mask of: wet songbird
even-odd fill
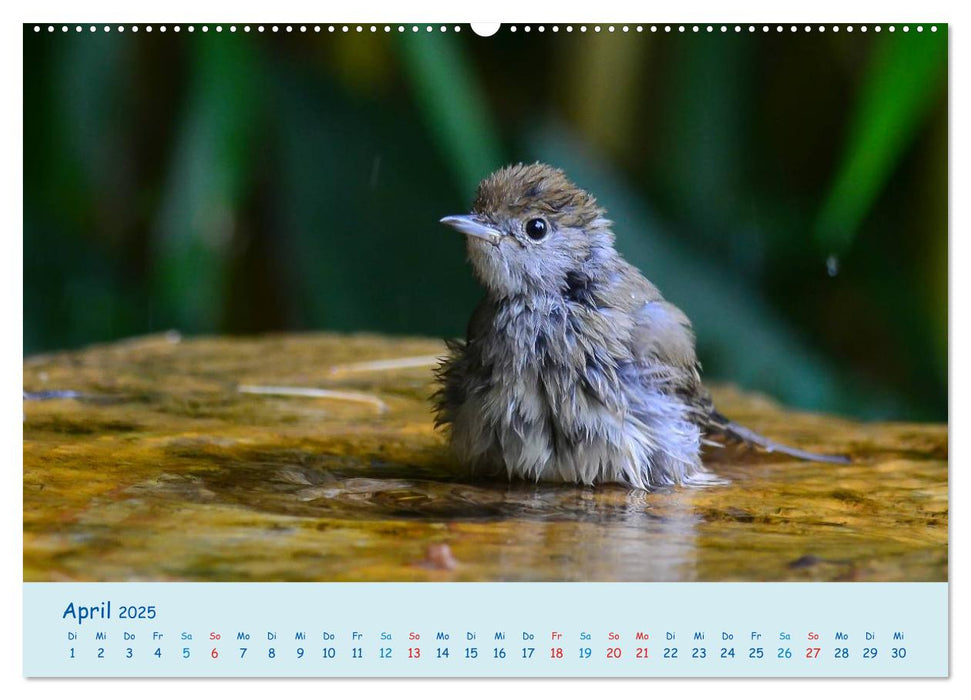
[[[699,455],[703,444],[718,436],[809,460],[846,461],[840,457],[813,454],[775,443],[718,414],[701,380],[691,323],[682,311],[664,299],[656,287],[615,251],[610,221],[591,195],[575,186],[560,170],[538,163],[513,165],[497,171],[480,183],[471,214],[445,217],[441,221],[467,236],[468,258],[486,294],[469,321],[466,340],[449,342],[449,353],[437,370],[440,388],[435,397],[438,425],[448,425],[450,443],[459,461],[480,473],[503,473],[528,480],[573,482],[587,484],[615,482],[644,490],[666,485],[712,482],[716,479],[704,469]]]

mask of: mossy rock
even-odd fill
[[[586,487],[472,480],[454,463],[434,425],[428,398],[434,389],[430,362],[418,359],[403,367],[360,366],[369,361],[440,356],[444,344],[429,339],[326,334],[184,340],[174,333],[27,359],[24,364],[24,576],[27,581],[94,580],[284,581],[537,580],[711,581],[732,580],[948,580],[947,425],[858,422],[785,410],[766,398],[725,387],[713,387],[720,408],[735,419],[779,441],[817,451],[853,454],[850,465],[816,464],[739,448],[710,451],[704,461],[728,483],[708,488],[675,488],[646,494],[618,486]],[[252,386],[303,387],[338,393],[321,398],[240,392]]]

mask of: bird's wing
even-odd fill
[[[635,322],[631,332],[631,350],[634,357],[643,362],[659,363],[677,370],[695,370],[697,366],[697,359],[695,351],[695,338],[690,322],[685,314],[673,304],[662,299],[645,301],[634,313]]]
[[[700,385],[699,369],[695,348],[695,336],[689,319],[677,306],[665,300],[657,288],[630,265],[625,265],[626,269],[617,277],[610,296],[631,318],[633,323],[630,333],[630,351],[635,361],[648,365],[658,365],[669,368],[673,374],[684,373],[686,382],[695,378]]]
[[[695,336],[689,319],[677,306],[665,300],[654,286],[640,275],[627,275],[623,297],[630,300],[632,317],[634,321],[630,336],[631,354],[635,361],[661,377],[668,391],[679,396],[691,407],[696,423],[705,428],[709,427],[714,408],[710,394],[701,381],[700,368],[695,349]]]
[[[691,409],[693,420],[702,430],[708,444],[719,446],[720,442],[713,440],[714,436],[755,446],[770,452],[779,452],[805,460],[846,464],[850,460],[842,455],[816,454],[776,442],[732,421],[717,410],[709,392],[701,382],[700,365],[696,358],[694,334],[689,320],[679,308],[661,298],[647,299],[634,314],[636,320],[631,334],[632,354],[645,366],[655,368],[660,367],[670,391],[680,396]]]

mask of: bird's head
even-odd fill
[[[477,277],[491,294],[499,298],[521,295],[554,293],[564,288],[571,275],[582,274],[588,275],[614,256],[613,239],[605,213],[592,196],[569,181],[562,171],[545,164],[535,163],[529,165],[517,164],[495,171],[481,182],[470,214],[443,217],[441,221],[467,236],[468,255]]]

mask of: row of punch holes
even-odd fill
[[[685,33],[772,32],[819,32],[881,32],[885,27],[881,25],[765,25],[695,25],[538,25],[508,26],[508,32],[575,32],[641,33],[646,32]],[[346,33],[411,32],[448,32],[450,27],[445,25],[239,25],[226,25],[202,26],[186,25],[184,30],[192,34],[197,30],[206,33],[212,29],[219,34],[224,31],[235,32],[305,33],[310,32]],[[184,28],[180,25],[160,25],[155,28],[151,25],[132,25],[126,29],[134,33],[141,31],[149,33],[156,29],[163,34],[169,30],[178,34]],[[61,32],[83,32],[85,27],[81,25],[46,25],[46,32],[53,33],[59,28]],[[104,26],[88,25],[87,30],[92,33],[99,31],[125,33],[126,25]],[[500,29],[497,24],[480,28],[473,24],[472,31],[481,36],[490,36]],[[901,25],[900,30],[905,33],[911,31],[911,25]],[[886,30],[891,33],[897,30],[896,25],[886,25]],[[34,25],[34,33],[43,32],[42,25]],[[924,25],[914,25],[916,32],[924,32]],[[459,32],[463,29],[456,25],[451,27],[451,31]],[[937,33],[938,27],[931,24],[929,31]]]

